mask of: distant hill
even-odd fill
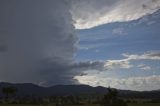
[[[0,95],[2,98],[3,94],[1,91],[1,90],[3,87],[12,86],[16,87],[18,90],[17,95],[20,96],[27,96],[29,95],[42,97],[46,96],[59,95],[84,95],[101,96],[108,92],[107,88],[99,86],[97,87],[92,87],[88,85],[57,85],[49,87],[44,87],[40,86],[30,83],[23,83],[19,84],[7,83],[2,82],[1,84],[0,82]],[[150,91],[142,91],[144,92],[136,91],[122,90],[118,90],[119,94],[119,96],[124,97],[128,97],[145,98],[160,98],[160,90]]]

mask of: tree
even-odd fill
[[[7,86],[9,87],[4,87],[2,88],[2,92],[5,96],[5,99],[8,103],[8,99],[12,96],[15,95],[16,91],[17,93],[17,88],[16,88],[12,86]]]
[[[126,104],[123,100],[118,98],[118,91],[115,89],[108,88],[108,93],[104,95],[104,96],[101,103],[102,106],[126,106]]]

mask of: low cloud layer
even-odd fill
[[[73,19],[75,20],[75,25],[77,29],[81,29],[90,28],[100,25],[113,22],[119,22],[135,20],[140,18],[145,15],[150,14],[160,9],[160,1],[158,0],[73,0],[73,4],[72,9],[71,11],[73,15]]]
[[[155,75],[143,77],[133,77],[125,78],[121,78],[103,77],[91,75],[86,75],[88,76],[75,76],[74,78],[78,80],[80,82],[84,84],[88,84],[94,86],[101,86],[110,87],[108,86],[121,89],[137,90],[139,91],[146,90],[156,90],[160,88],[160,77],[159,75]]]
[[[160,52],[158,51],[154,51],[150,52],[147,52],[143,54],[140,55],[136,54],[131,55],[127,54],[121,54],[125,57],[124,59],[114,60],[108,60],[106,61],[104,66],[109,68],[111,69],[115,67],[121,68],[125,68],[128,69],[133,67],[133,64],[132,66],[131,61],[146,60],[160,60]],[[137,67],[141,68],[139,69],[150,69],[150,67],[148,66],[141,65]]]
[[[103,61],[103,67],[101,67],[101,69],[89,70],[83,75],[78,75],[74,77],[78,82],[84,84],[88,84],[92,86],[97,86],[112,87],[121,89],[140,90],[138,91],[149,90],[156,90],[160,88],[160,76],[155,74],[154,71],[154,67],[152,68],[152,64],[150,64],[151,66],[148,66],[148,64],[143,64],[143,63],[136,65],[138,64],[133,64],[136,62],[143,61],[157,61],[157,65],[160,60],[160,52],[158,51],[151,51],[141,54],[130,54],[132,55],[127,54],[123,54],[124,58],[123,59],[115,60],[111,60]],[[141,73],[142,71],[146,73],[153,73],[151,74],[147,74],[145,75],[144,73],[142,74],[132,74],[135,72],[130,73],[130,72],[133,67],[133,69],[135,68],[140,70],[138,71]],[[129,74],[129,76],[126,76],[120,75],[117,73],[125,74]],[[124,70],[122,71],[121,69],[125,69],[127,70],[125,72]],[[137,70],[132,70],[133,71],[138,72]],[[128,68],[129,71],[127,71]],[[113,74],[116,73],[118,74]]]

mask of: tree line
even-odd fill
[[[21,97],[16,95],[18,91],[17,87],[9,86],[7,87],[3,87],[1,90],[4,96],[1,98],[1,102],[3,103],[26,104],[44,104],[44,105],[48,104],[52,104],[54,106],[64,106],[77,105],[81,105],[85,104],[87,102],[89,104],[100,104],[102,106],[125,106],[127,105],[125,101],[122,99],[118,97],[118,91],[116,89],[108,88],[108,92],[102,97],[97,98],[93,100],[90,98],[84,98],[77,96],[72,95],[60,96],[55,95],[48,97],[40,97],[31,95],[21,96]],[[84,102],[85,100],[85,103]]]

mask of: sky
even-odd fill
[[[34,83],[43,86],[50,86],[58,84],[85,84],[95,86],[113,87],[119,89],[136,90],[140,91],[147,90],[155,90],[160,89],[160,29],[159,31],[160,23],[160,0],[80,0],[5,0],[1,0],[0,3],[0,81],[4,82],[27,83]]]

